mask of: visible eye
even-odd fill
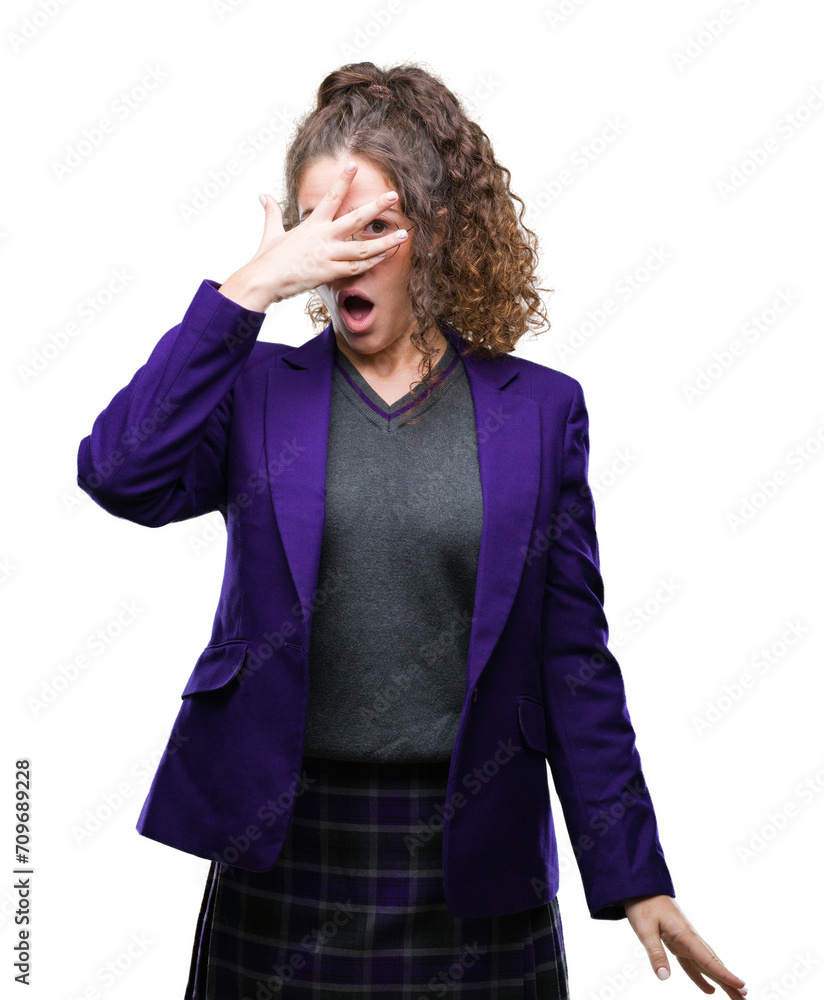
[[[385,235],[390,229],[390,224],[380,219],[373,220],[364,227],[364,231],[367,236],[378,237]],[[377,227],[377,229],[373,229],[372,227]]]

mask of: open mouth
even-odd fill
[[[351,317],[357,321],[361,321],[367,316],[374,306],[372,302],[367,300],[359,295],[347,295],[342,304]]]
[[[361,293],[356,291],[342,293],[339,299],[340,308],[348,325],[358,332],[370,324],[374,309],[374,303]]]

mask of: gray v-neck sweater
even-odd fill
[[[450,341],[436,367],[445,377],[417,406],[412,392],[388,407],[336,344],[328,444],[326,510],[318,580],[334,581],[319,591],[313,618],[309,656],[309,700],[305,754],[346,760],[411,761],[446,761],[451,757],[464,699],[469,635],[474,603],[483,510],[473,401],[463,361]]]

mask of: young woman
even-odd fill
[[[588,423],[581,385],[567,374],[511,355],[519,337],[546,317],[535,279],[537,239],[515,212],[508,171],[496,161],[488,138],[442,81],[414,64],[381,70],[366,62],[342,67],[324,79],[287,152],[285,209],[266,195],[264,235],[256,255],[223,283],[203,281],[182,322],[162,337],[145,364],[102,412],[78,451],[78,482],[106,510],[151,528],[220,509],[229,531],[225,577],[211,637],[184,687],[180,712],[137,823],[142,834],[211,861],[192,952],[186,1000],[441,996],[459,988],[463,998],[569,998],[568,977],[558,900],[558,858],[548,790],[548,762],[594,919],[629,918],[659,978],[670,975],[665,944],[700,990],[744,997],[743,981],[724,966],[677,906],[628,714],[620,668],[608,649],[592,497],[587,485]],[[318,335],[299,347],[256,340],[269,306],[306,291]]]

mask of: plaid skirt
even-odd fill
[[[273,869],[258,873],[215,861],[210,866],[194,939],[185,1000],[340,1000],[345,997],[414,1000],[454,996],[467,1000],[569,1000],[561,917],[557,900],[515,914],[463,919],[450,914],[443,895],[443,842],[440,807],[445,805],[449,762],[350,762],[304,755],[304,776],[281,853]]]

